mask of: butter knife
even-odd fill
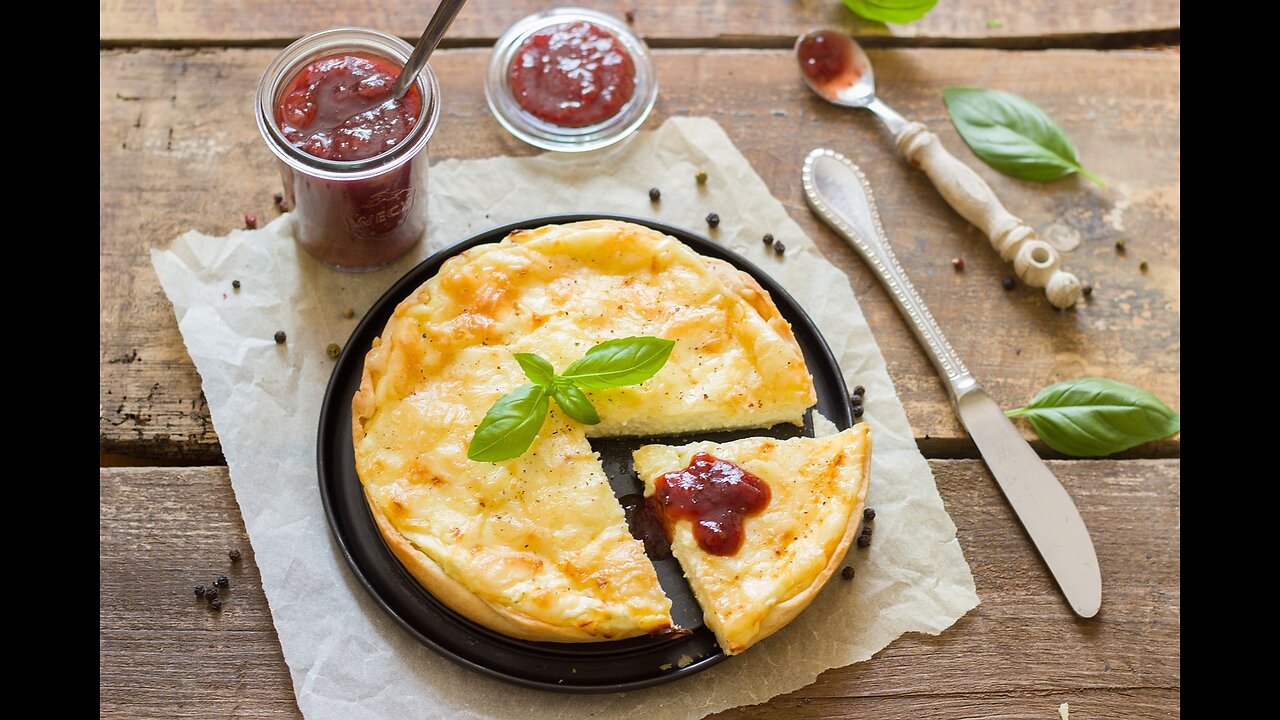
[[[972,376],[953,349],[901,267],[886,240],[869,184],[859,168],[839,153],[821,148],[813,150],[804,161],[802,176],[804,192],[811,209],[857,251],[878,276],[945,381],[946,388],[965,427],[1075,613],[1083,617],[1094,617],[1101,607],[1102,589],[1100,570],[1091,537],[1071,497],[1006,416]]]

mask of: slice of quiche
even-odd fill
[[[725,443],[698,442],[682,446],[645,445],[634,452],[635,469],[645,483],[646,507],[666,524],[672,552],[680,563],[708,623],[726,654],[737,654],[786,625],[814,599],[843,559],[859,527],[869,483],[871,440],[866,422],[837,434],[818,438],[751,438]]]
[[[639,542],[633,538],[587,437],[671,433],[798,423],[815,400],[813,383],[789,326],[756,281],[723,262],[701,256],[675,239],[636,224],[599,220],[515,232],[501,242],[477,246],[447,261],[438,273],[401,302],[366,357],[361,386],[352,401],[355,462],[372,513],[391,551],[430,592],[469,619],[508,635],[532,640],[573,641],[609,640],[671,630],[670,605]],[[468,460],[466,446],[493,401],[527,381],[513,354],[535,351],[561,370],[600,341],[631,336],[656,336],[676,341],[665,367],[642,385],[587,392],[603,421],[587,428],[563,416],[555,406],[529,451],[497,464]]]

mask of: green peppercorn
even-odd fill
[[[343,310],[343,317],[349,319],[354,316],[354,312],[353,308],[348,307]]]
[[[1124,238],[1120,238],[1115,241],[1115,247],[1116,251],[1120,253],[1124,253],[1126,249],[1126,242]]]
[[[1146,273],[1149,269],[1148,262],[1144,260],[1139,264],[1139,268],[1141,272]]]
[[[707,181],[708,177],[707,173],[703,171],[696,172],[695,179],[698,185],[705,185]]]
[[[341,353],[341,347],[336,343],[331,343],[327,346],[326,351],[327,355],[331,358],[337,358]]]

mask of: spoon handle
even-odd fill
[[[393,97],[397,99],[402,98],[407,92],[414,79],[423,68],[467,0],[441,0],[441,1],[400,74],[393,88]]]
[[[936,135],[919,122],[910,121],[896,135],[896,145],[901,155],[913,165],[923,170],[946,201],[963,217],[981,230],[1006,262],[1012,261],[1017,275],[1029,286],[1043,288],[1049,300],[1055,307],[1066,308],[1074,305],[1081,295],[1081,283],[1075,275],[1060,268],[1061,258],[1056,249],[1038,238],[1034,229],[1004,208],[989,185],[974,171],[947,151]]]

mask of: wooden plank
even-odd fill
[[[876,717],[880,718],[1051,717],[1059,702],[1068,702],[1084,717],[1166,718],[1177,715],[1180,692],[1180,490],[1177,460],[1053,461],[1050,466],[1072,492],[1094,535],[1105,584],[1103,612],[1093,621],[1073,617],[982,464],[972,460],[935,460],[930,462],[974,573],[982,605],[938,637],[905,635],[869,662],[825,672],[815,684],[765,704],[726,712],[722,718]],[[229,713],[258,717],[297,717],[292,690],[225,468],[104,468],[100,470],[101,713],[108,718],[202,718]],[[229,569],[233,584],[224,612],[213,614],[192,598],[191,587]],[[240,547],[245,557],[239,565],[229,565],[225,552]]]
[[[674,44],[782,46],[812,27],[840,27],[878,43],[977,43],[1002,46],[1039,47],[1064,43],[1092,46],[1116,42],[1109,34],[1129,42],[1174,37],[1180,25],[1180,3],[1176,0],[1139,0],[1123,3],[1095,0],[1055,3],[1049,12],[1041,0],[985,0],[978,2],[941,2],[924,19],[909,25],[886,25],[857,18],[837,0],[690,2],[678,0],[587,0],[576,5],[595,8],[622,18],[628,10],[634,13],[634,27],[655,45],[670,46]],[[341,0],[266,4],[245,0],[202,3],[155,0],[101,0],[100,5],[100,37],[105,45],[152,44],[180,45],[246,43],[282,43],[324,28],[351,25],[379,28],[407,38],[417,38],[438,3],[403,0],[352,3]],[[550,6],[536,0],[471,0],[451,28],[448,43],[490,43],[516,20]]]
[[[888,233],[904,265],[963,359],[1002,405],[1016,408],[1049,382],[1085,375],[1107,376],[1149,389],[1177,408],[1180,401],[1180,56],[1176,51],[1011,53],[985,50],[888,50],[872,52],[884,98],[906,114],[927,122],[959,157],[972,159],[948,122],[939,89],[950,84],[978,84],[1021,92],[1053,114],[1078,145],[1086,164],[1110,182],[1104,191],[1076,178],[1042,186],[1010,179],[974,162],[1010,208],[1041,229],[1054,225],[1083,237],[1080,246],[1065,263],[1097,288],[1091,300],[1072,312],[1053,311],[1038,290],[1001,291],[999,278],[1010,273],[980,234],[946,207],[923,175],[898,160],[885,133],[868,114],[828,106],[806,92],[786,51],[658,51],[656,65],[665,83],[650,127],[673,115],[710,115],[722,125],[784,205],[833,262],[849,274],[925,452],[970,457],[975,451],[949,406],[940,382],[878,283],[849,248],[813,218],[804,203],[798,181],[800,162],[812,147],[824,145],[843,151],[862,165],[873,184]],[[109,50],[101,53],[100,158],[101,445],[104,452],[217,464],[221,456],[193,370],[147,254],[190,227],[217,235],[239,225],[245,211],[269,219],[279,177],[252,119],[252,91],[274,51],[265,49]],[[481,82],[485,50],[442,51],[433,60],[447,101],[431,151],[436,158],[532,153],[500,128],[486,109]],[[1177,439],[1142,447],[1138,455],[1176,454]],[[1112,245],[1120,235],[1128,239],[1128,254],[1118,256]],[[967,270],[955,273],[949,258],[964,257]]]

